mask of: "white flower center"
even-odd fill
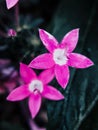
[[[36,93],[37,92],[42,92],[43,90],[43,83],[39,80],[33,80],[29,85],[29,91],[32,92]]]
[[[65,65],[68,59],[67,60],[66,51],[65,49],[55,49],[53,54],[53,58],[56,64],[61,65]]]

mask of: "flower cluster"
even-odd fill
[[[77,44],[79,35],[79,29],[75,29],[71,31],[66,35],[64,37],[60,44],[58,42],[52,35],[45,31],[41,29],[39,31],[40,38],[43,43],[43,44],[49,52],[41,55],[32,60],[29,65],[26,65],[22,63],[20,63],[20,74],[25,84],[20,86],[12,91],[7,98],[7,100],[14,101],[16,101],[24,99],[27,97],[29,97],[29,103],[28,101],[29,108],[33,119],[36,116],[39,111],[41,105],[42,99],[42,97],[52,100],[59,100],[64,99],[64,97],[57,89],[50,85],[47,84],[55,77],[56,77],[57,81],[63,89],[65,89],[68,83],[70,76],[69,70],[69,66],[77,68],[86,68],[93,65],[93,62],[88,58],[80,54],[74,53],[72,52],[75,48]],[[30,68],[39,69],[45,69],[45,70],[41,72],[37,77],[36,73]]]

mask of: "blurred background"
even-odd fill
[[[46,130],[44,129],[51,130],[98,130],[98,0],[36,0],[20,0],[14,7],[9,10],[7,9],[5,0],[0,0],[0,130]],[[45,48],[42,44],[39,38],[38,29],[40,28],[44,29],[54,35],[57,39],[60,42],[64,35],[69,31],[76,28],[80,28],[79,40],[75,52],[83,54],[91,59],[95,64],[95,65],[89,68],[83,70],[70,68],[71,77],[68,86],[64,92],[57,83],[55,79],[50,83],[53,85],[63,93],[66,100],[57,102],[53,101],[49,101],[44,99],[40,111],[34,120],[30,116],[27,99],[22,101],[16,102],[8,102],[6,99],[7,95],[15,88],[23,83],[19,74],[19,61],[27,64],[35,57],[40,54],[46,52]],[[39,71],[36,72],[39,73]]]

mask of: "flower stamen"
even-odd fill
[[[55,49],[53,54],[53,58],[56,64],[61,65],[65,65],[66,64],[68,59],[67,58],[65,49]]]
[[[29,91],[35,93],[42,92],[43,90],[43,83],[39,80],[33,80],[29,85]]]

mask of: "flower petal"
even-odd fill
[[[55,68],[55,72],[56,78],[58,82],[61,86],[61,87],[65,89],[67,85],[69,80],[69,75],[70,77],[69,73],[69,69],[67,65],[62,66],[56,65]]]
[[[55,88],[51,86],[45,86],[44,89],[43,93],[42,91],[42,96],[48,99],[53,100],[59,100],[64,99],[64,97],[61,93],[60,91],[59,91]]]
[[[6,4],[8,9],[12,8],[19,0],[6,0]]]
[[[29,89],[28,91],[28,86],[27,85],[23,85],[15,89],[8,95],[7,100],[12,101],[16,101],[21,100],[29,96],[30,94]]]
[[[35,117],[39,111],[41,104],[41,95],[39,94],[34,94],[36,95],[32,94],[29,98],[29,108],[33,119]]]
[[[25,64],[21,63],[20,64],[20,74],[25,83],[29,83],[32,79],[36,78],[36,73],[30,68]]]
[[[39,32],[40,38],[43,43],[47,49],[48,51],[53,52],[53,50],[57,48],[58,44],[57,40],[50,34],[44,30],[43,29],[39,29]]]
[[[30,62],[29,67],[39,69],[46,69],[50,68],[54,66],[54,62],[51,54],[50,53],[47,53],[40,55],[34,59]]]
[[[86,68],[91,66],[95,64],[88,58],[80,54],[75,53],[71,53],[70,52],[69,57],[68,65],[72,67],[79,68]]]
[[[79,29],[75,29],[71,31],[64,36],[63,40],[62,40],[60,45],[66,48],[67,52],[72,52],[75,48],[77,44],[79,35]]]
[[[50,82],[54,77],[54,67],[51,68],[46,70],[40,73],[39,78],[43,83],[44,84],[46,84]]]

